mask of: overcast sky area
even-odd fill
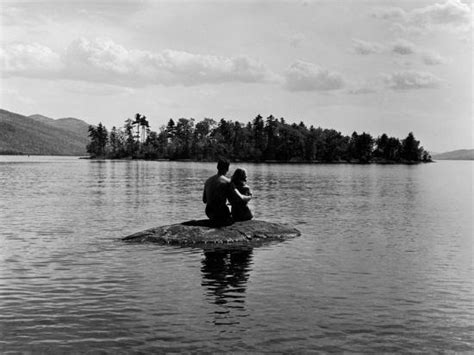
[[[170,118],[223,119],[247,123],[257,115],[283,117],[285,121],[336,129],[349,136],[353,131],[370,133],[375,137],[383,133],[403,139],[411,130],[427,150],[437,152],[474,147],[473,141],[472,6],[469,1],[453,0],[369,0],[217,1],[64,1],[0,1],[0,108],[26,115],[39,114],[54,118],[77,117],[91,124],[103,123],[109,128],[122,126],[125,120],[138,112],[147,116],[152,129],[158,131]]]

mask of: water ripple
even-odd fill
[[[474,352],[474,326],[472,244],[472,206],[471,165],[444,163],[412,167],[392,167],[268,165],[241,164],[248,172],[249,182],[258,197],[250,203],[257,218],[294,224],[302,231],[302,237],[252,250],[203,251],[195,248],[166,247],[146,244],[130,245],[119,242],[121,237],[147,228],[202,216],[202,181],[216,170],[213,164],[154,162],[100,162],[61,158],[39,158],[31,163],[24,157],[22,162],[0,162],[0,269],[0,353],[105,353],[225,352],[326,353],[330,352],[371,353],[413,353]],[[451,183],[451,176],[458,176],[456,187]]]

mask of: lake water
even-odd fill
[[[270,165],[238,164],[248,170],[248,180],[256,198],[250,204],[257,219],[294,224],[302,232],[301,236],[288,241],[239,252],[204,252],[200,249],[122,243],[121,237],[150,227],[205,217],[201,200],[203,181],[215,172],[215,164],[141,161],[93,161],[67,157],[4,157],[0,158],[0,352],[34,352],[53,353],[86,352],[273,352],[474,352],[473,193],[473,162],[442,162],[414,166],[302,165]]]

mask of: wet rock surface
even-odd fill
[[[298,230],[288,225],[257,220],[253,220],[241,222],[236,222],[230,226],[217,227],[210,225],[209,220],[193,220],[177,224],[166,225],[153,228],[132,234],[122,239],[124,242],[145,243],[147,242],[174,245],[189,246],[207,246],[226,245],[241,246],[239,245],[255,246],[274,241],[281,241],[301,235]]]

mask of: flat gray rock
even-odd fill
[[[266,242],[280,241],[295,237],[301,234],[298,230],[288,225],[257,220],[238,222],[228,226],[220,227],[211,226],[208,220],[194,220],[181,223],[162,226],[153,228],[130,235],[122,239],[123,241],[141,243],[150,242],[155,243],[186,246],[198,246],[202,245],[215,246],[224,244],[238,246],[242,245],[253,246],[260,245]]]

